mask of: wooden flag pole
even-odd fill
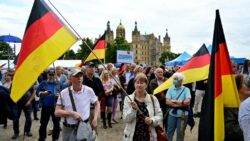
[[[73,31],[79,39],[83,40],[82,41],[88,48],[93,54],[101,64],[108,72],[110,76],[114,79],[118,86],[122,89],[123,93],[121,94],[125,94],[123,95],[128,96],[129,100],[132,102],[133,100],[129,97],[127,93],[121,85],[114,77],[104,64],[100,59],[93,51],[90,46],[86,43],[80,35],[67,20],[59,11],[50,1],[50,0],[47,1],[50,3],[50,4],[57,12],[63,19]],[[139,112],[141,113],[140,109]]]

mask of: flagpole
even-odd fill
[[[119,83],[114,77],[104,64],[97,56],[93,51],[90,46],[86,43],[80,35],[67,20],[60,12],[51,2],[50,0],[47,1],[50,3],[50,4],[57,12],[63,19],[73,31],[79,39],[83,40],[82,41],[88,48],[93,54],[102,65],[108,72],[111,77],[113,78],[117,84],[122,90],[126,96],[128,96],[128,97],[130,101],[134,101],[129,97],[127,93]]]

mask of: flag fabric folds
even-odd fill
[[[225,38],[220,17],[218,9],[216,12],[216,16],[215,20],[213,40],[211,58],[209,71],[208,84],[208,90],[204,97],[201,114],[199,129],[199,138],[198,136],[199,141],[224,141],[225,134],[224,123],[224,107],[230,107],[234,108],[239,106],[239,98],[231,66],[229,55]]]
[[[204,43],[200,48],[185,65],[181,67],[178,71],[179,72],[181,72],[185,77],[183,84],[185,84],[193,82],[202,80],[207,79],[208,75],[209,66],[210,60],[210,55]],[[172,86],[172,84],[173,80],[171,76],[169,79],[159,86],[154,90],[154,94],[156,94],[167,89]]]
[[[85,60],[84,62],[86,62],[97,59],[96,56],[100,59],[104,59],[105,57],[105,49],[106,45],[105,38],[105,32],[96,42],[93,46],[93,50]]]
[[[33,5],[29,19],[26,27],[21,48],[17,62],[15,73],[13,80],[11,92],[11,97],[16,103],[33,84],[37,79],[40,74],[53,62],[58,58],[66,51],[77,41],[77,37],[69,30],[57,16],[49,7],[43,0],[35,0]]]

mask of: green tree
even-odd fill
[[[105,55],[105,63],[116,63],[116,59],[117,51],[118,50],[130,51],[131,47],[131,45],[123,38],[119,38],[119,37],[115,39],[113,43],[107,45]]]
[[[87,38],[83,40],[87,43],[87,45],[84,43],[83,42],[80,46],[80,50],[79,48],[76,54],[76,59],[80,59],[81,60],[86,58],[91,52],[87,46],[88,45],[91,49],[93,46],[93,41],[91,39]]]
[[[76,59],[76,55],[74,51],[73,50],[69,50],[63,54],[59,59],[70,60],[75,60]]]
[[[162,62],[160,63],[164,65],[166,61],[169,61],[174,59],[180,55],[181,54],[176,54],[172,52],[168,51],[162,53],[160,59],[159,57],[159,61]]]
[[[120,50],[129,51],[131,48],[130,44],[123,38],[121,37],[119,37],[115,39],[114,44],[114,46],[118,49],[116,50]]]
[[[4,42],[0,42],[0,59],[14,59],[15,57],[15,55],[12,49],[9,45],[10,44],[8,44]]]
[[[112,44],[108,43],[105,51],[105,63],[115,63],[116,59],[116,46],[115,48],[114,44],[110,43]]]

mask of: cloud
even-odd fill
[[[128,41],[131,41],[131,33],[134,28],[134,22],[138,21],[138,28],[141,34],[148,33],[154,33],[155,36],[161,35],[161,37],[165,36],[167,27],[171,39],[172,51],[179,53],[186,51],[191,54],[197,51],[197,50],[204,42],[207,45],[212,44],[212,40],[215,15],[215,10],[220,9],[221,18],[230,54],[234,56],[247,57],[249,58],[250,54],[250,49],[248,45],[250,42],[250,14],[249,16],[250,10],[248,7],[250,5],[250,1],[246,0],[240,0],[236,1],[232,0],[210,0],[208,1],[192,0],[185,1],[181,0],[127,0],[107,0],[103,1],[97,0],[63,0],[51,0],[51,1],[77,31],[83,37],[89,37],[93,39],[97,37],[104,32],[108,19],[111,23],[111,27],[114,32],[120,21],[121,20],[126,29],[126,37]],[[10,33],[22,37],[30,11],[32,6],[33,0],[8,0],[8,2],[0,2],[1,11],[0,18],[0,31],[5,34]]]

